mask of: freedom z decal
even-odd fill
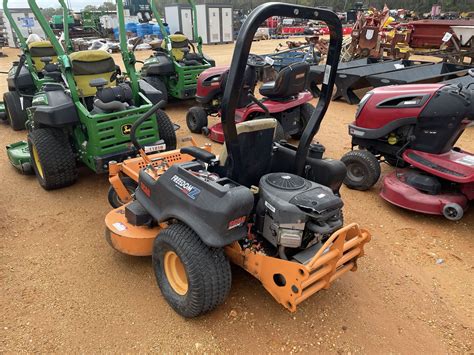
[[[194,200],[198,197],[201,192],[202,191],[198,188],[194,186],[180,177],[176,175],[174,175],[171,179],[171,180],[179,190],[185,194],[190,198]]]

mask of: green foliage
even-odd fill
[[[41,10],[42,13],[45,18],[49,21],[52,17],[54,15],[62,15],[62,9],[60,8],[55,8],[49,7]]]

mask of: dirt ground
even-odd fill
[[[406,211],[388,204],[378,196],[379,185],[366,193],[342,189],[346,222],[357,222],[371,231],[373,238],[366,248],[366,256],[360,260],[358,271],[346,275],[326,291],[319,292],[301,305],[296,313],[290,313],[274,301],[257,280],[238,268],[233,268],[232,290],[224,305],[207,315],[191,320],[180,318],[166,303],[156,285],[150,259],[122,255],[110,248],[104,238],[104,217],[110,209],[107,200],[108,179],[105,175],[97,176],[85,169],[81,169],[79,181],[73,187],[49,192],[44,191],[34,178],[20,175],[9,164],[6,154],[0,155],[0,213],[1,297],[0,352],[152,352],[192,352],[273,353],[277,352],[398,353],[472,353],[474,334],[474,293],[473,274],[474,252],[474,209],[470,210],[462,221],[456,222]],[[353,119],[356,107],[333,101],[316,139],[325,145],[327,156],[339,158],[351,147],[346,125]],[[180,127],[179,137],[189,136],[184,119],[186,111],[194,102],[171,103],[166,111]],[[233,45],[205,46],[205,51],[221,65],[230,63]],[[3,124],[0,128],[0,142],[4,145],[25,138],[25,132],[14,132]],[[474,151],[474,128],[468,128],[458,144],[467,150]],[[254,53],[272,52],[279,41],[255,42]],[[8,57],[0,59],[0,70],[7,70],[18,52],[7,48]],[[0,92],[6,90],[6,80],[0,79]],[[139,52],[139,59],[148,56],[150,52]],[[194,135],[201,143],[206,138]]]

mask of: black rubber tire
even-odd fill
[[[278,120],[277,122],[277,126],[275,127],[274,138],[273,142],[278,142],[282,140],[286,140],[287,138],[283,128],[280,122]]]
[[[67,136],[62,130],[54,128],[43,128],[34,130],[28,134],[28,145],[32,159],[31,160],[34,170],[40,184],[44,189],[49,190],[57,189],[71,185],[77,180],[77,173],[76,160],[70,143]],[[42,175],[39,171],[35,160],[33,150],[35,146],[41,167]]]
[[[402,158],[399,158],[387,155],[388,156],[384,156],[384,160],[391,166],[393,167],[404,168],[408,166],[409,164],[405,162]]]
[[[301,136],[311,117],[315,109],[313,105],[308,102],[303,104],[302,104],[300,108],[300,130],[296,133],[290,136],[293,138],[296,139],[300,139]]]
[[[223,303],[231,288],[232,277],[230,264],[222,248],[213,248],[206,245],[192,229],[181,223],[177,223],[170,226],[160,232],[154,242],[152,256],[153,266],[157,282],[165,299],[177,313],[187,318],[196,317],[210,311]],[[183,264],[187,279],[188,287],[187,292],[183,295],[177,294],[169,282],[163,265],[165,253],[171,251],[177,254]]]
[[[193,133],[202,133],[203,128],[208,126],[208,117],[207,112],[203,108],[198,106],[194,106],[189,109],[186,115],[186,121],[188,129]]]
[[[3,100],[5,107],[6,114],[6,118],[13,130],[17,131],[25,129],[25,125],[27,118],[26,108],[24,111],[20,101],[20,95],[15,91],[8,91],[10,92],[5,92],[3,96]]]
[[[108,195],[108,199],[109,203],[113,208],[117,208],[123,206],[124,202],[120,200],[120,199],[112,185],[109,188]],[[138,185],[137,184],[134,180],[128,177],[122,177],[121,179],[125,187],[130,194],[134,193]]]
[[[176,149],[177,145],[177,140],[176,135],[175,128],[172,122],[167,113],[160,109],[156,112],[156,116],[158,127],[160,139],[164,140],[166,147],[167,151]]]
[[[168,103],[168,92],[167,88],[165,84],[159,77],[155,76],[148,76],[143,78],[144,80],[158,90],[162,92],[163,96],[163,100],[167,103]]]
[[[371,152],[364,150],[355,150],[347,153],[340,159],[347,166],[347,173],[343,183],[349,188],[364,191],[370,189],[379,179],[381,172],[380,164],[378,160]]]

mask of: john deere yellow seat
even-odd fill
[[[181,34],[174,34],[169,36],[169,38],[171,42],[171,54],[172,54],[176,61],[180,61],[184,59],[185,55],[189,52],[189,41],[187,37],[185,35]],[[162,47],[164,47],[166,43],[162,42]]]
[[[81,96],[86,97],[94,96],[96,93],[96,88],[90,86],[91,80],[101,78],[105,79],[108,83],[106,87],[115,86],[115,71],[116,73],[115,63],[112,57],[108,52],[101,50],[89,50],[87,51],[82,51],[71,53],[69,57],[72,65],[72,69],[77,88]]]
[[[45,64],[41,60],[42,57],[52,57],[52,63],[57,62],[57,55],[52,45],[49,41],[34,41],[36,42],[31,42],[28,46],[36,71],[39,72],[43,69]]]

